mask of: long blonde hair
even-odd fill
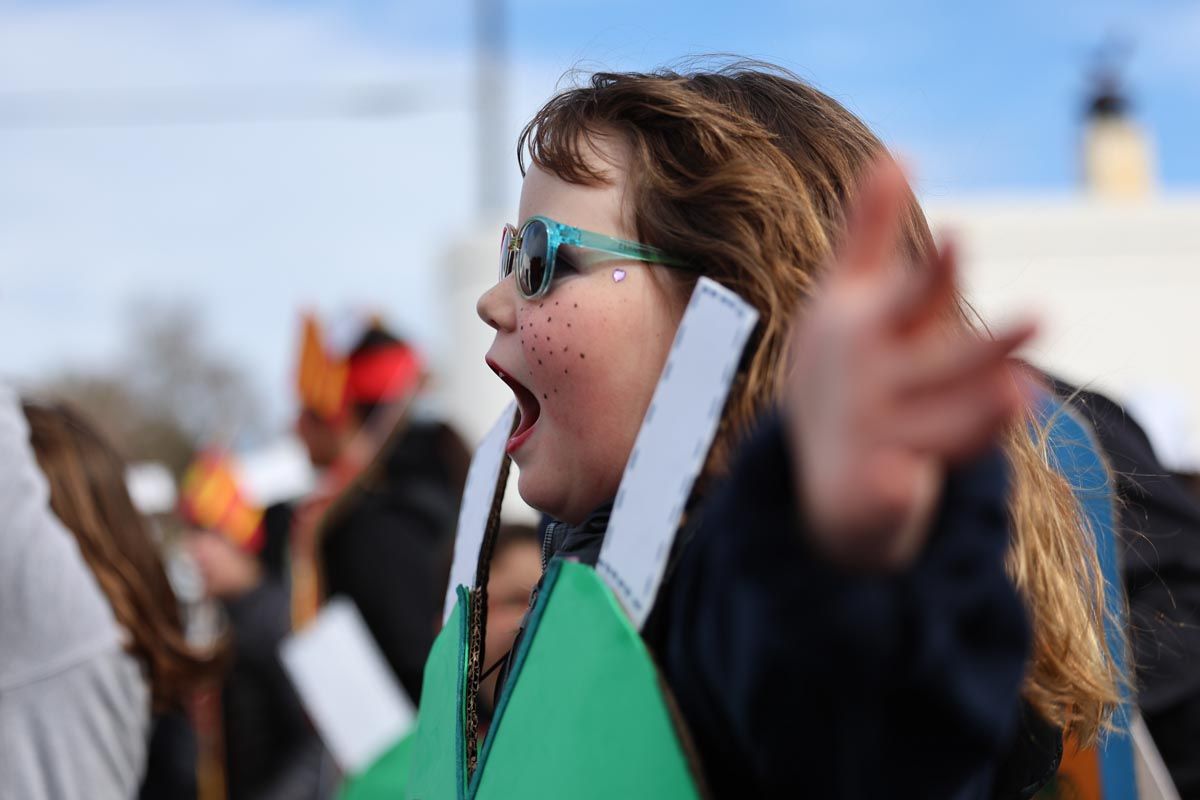
[[[708,71],[594,74],[586,84],[557,94],[528,122],[517,147],[523,170],[526,159],[572,183],[593,184],[605,182],[584,151],[591,137],[619,135],[630,147],[626,201],[633,213],[638,238],[686,260],[700,272],[734,290],[760,311],[760,322],[733,390],[713,455],[718,463],[761,413],[779,397],[789,321],[798,302],[809,296],[845,229],[847,207],[866,170],[886,149],[861,121],[834,100],[782,69],[758,63],[739,62]],[[1045,442],[1029,434],[1045,427],[1026,419],[1007,432],[1003,444],[1012,468],[1010,573],[1032,616],[1034,647],[1023,695],[1044,717],[1087,744],[1106,725],[1119,698],[1120,674],[1106,643],[1104,589],[1094,540],[1068,483],[1048,460]],[[902,254],[912,263],[923,263],[935,246],[923,212],[911,193],[902,231]]]

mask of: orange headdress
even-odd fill
[[[349,367],[345,360],[333,357],[325,347],[317,319],[312,314],[305,314],[303,320],[303,329],[299,369],[297,377],[299,398],[303,406],[325,419],[334,419],[340,416],[344,409]]]
[[[423,368],[422,361],[414,349],[389,337],[386,344],[363,348],[347,357],[339,357],[327,347],[316,317],[310,313],[303,316],[302,344],[298,374],[298,393],[302,405],[324,419],[332,421],[340,418],[348,406],[356,404],[372,405],[397,400],[409,394],[418,384]]]

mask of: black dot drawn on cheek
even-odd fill
[[[538,364],[541,365],[543,363],[541,359],[538,359]]]
[[[580,358],[583,359],[585,358],[585,354],[581,353],[580,354]]]
[[[574,303],[574,308],[578,308],[578,303]]]
[[[543,393],[543,399],[548,399],[548,395],[545,393]]]

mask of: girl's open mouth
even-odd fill
[[[517,402],[520,416],[517,427],[508,440],[506,446],[506,452],[511,455],[529,438],[540,415],[540,406],[535,395],[518,381],[491,360],[487,360],[487,364],[512,391]]]

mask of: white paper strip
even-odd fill
[[[348,774],[358,774],[411,730],[415,720],[415,707],[398,682],[352,601],[339,597],[330,601],[307,628],[285,639],[281,646],[282,662],[319,734],[341,769]]]
[[[741,354],[758,316],[756,311],[736,295],[707,278],[700,279],[681,322],[671,350],[628,461],[616,499],[597,567],[640,630],[655,599],[676,530],[693,484],[709,451]]]
[[[1146,725],[1140,715],[1134,712],[1130,724],[1130,733],[1133,743],[1138,800],[1180,800],[1180,796],[1173,783],[1166,767]]]
[[[459,585],[471,587],[474,581],[479,553],[493,501],[500,468],[505,456],[505,446],[511,432],[516,406],[515,402],[509,404],[475,451],[468,472],[457,528],[452,568],[444,604],[443,624],[449,617],[456,602],[456,590]]]

